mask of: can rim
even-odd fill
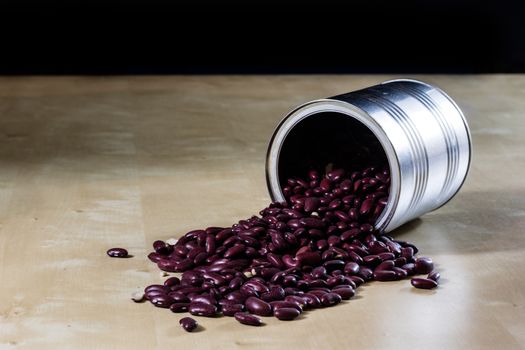
[[[282,194],[279,177],[278,155],[287,136],[291,129],[302,120],[310,116],[321,113],[330,112],[338,113],[355,119],[360,122],[371,131],[381,144],[389,163],[391,181],[390,186],[390,191],[387,204],[374,224],[375,228],[381,231],[386,231],[396,211],[401,191],[401,170],[398,155],[393,146],[384,129],[366,112],[360,108],[350,103],[334,99],[318,99],[300,105],[292,110],[280,121],[270,139],[267,151],[266,160],[266,180],[272,201],[276,200],[280,201],[284,200],[284,195]],[[282,130],[286,125],[287,129]]]
[[[458,193],[463,186],[466,181],[468,175],[470,171],[472,158],[472,137],[468,123],[464,114],[460,107],[458,105],[445,91],[434,84],[430,84],[416,79],[404,78],[399,78],[397,79],[393,79],[382,82],[381,85],[394,82],[412,82],[420,84],[437,91],[443,95],[454,107],[457,111],[461,118],[466,132],[468,144],[468,157],[467,168],[465,172],[464,176],[461,182],[456,190],[447,200],[437,207],[436,207],[429,212],[434,211],[442,207],[453,199]]]

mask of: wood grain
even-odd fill
[[[244,76],[100,77],[0,77],[0,349],[148,349],[157,348],[204,349],[423,349],[525,349],[525,182],[522,175],[525,169],[525,75],[497,76],[424,76],[416,77],[437,84],[457,100],[467,116],[473,133],[474,155],[471,171],[465,187],[448,205],[397,230],[394,236],[415,242],[424,254],[433,257],[442,273],[442,285],[435,291],[414,290],[407,281],[388,283],[375,282],[362,288],[354,299],[334,308],[305,313],[297,322],[283,322],[267,317],[263,328],[244,327],[230,318],[198,319],[204,329],[196,334],[185,333],[178,325],[179,316],[146,304],[135,304],[128,299],[134,291],[161,280],[156,267],[145,259],[153,240],[177,237],[191,229],[214,225],[227,225],[258,212],[269,201],[264,178],[264,160],[267,142],[277,122],[291,108],[306,101],[357,89],[395,77],[387,76]],[[108,247],[123,246],[135,256],[130,259],[110,259],[104,254]]]

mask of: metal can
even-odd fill
[[[465,180],[469,169],[472,149],[470,131],[463,113],[455,102],[439,88],[417,80],[399,79],[384,82],[378,85],[332,97],[308,102],[292,110],[278,125],[270,141],[266,162],[266,180],[273,201],[284,201],[281,184],[287,177],[303,175],[314,157],[318,162],[335,154],[340,158],[349,158],[352,154],[352,147],[363,146],[366,152],[382,153],[389,165],[391,182],[388,202],[375,224],[375,228],[384,232],[389,232],[407,222],[444,205],[458,192]]]

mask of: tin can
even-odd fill
[[[341,160],[350,159],[356,153],[373,157],[384,157],[388,163],[391,179],[389,200],[382,213],[375,222],[375,228],[383,232],[389,232],[407,222],[444,205],[458,192],[465,180],[469,169],[472,149],[470,131],[463,113],[455,102],[439,88],[417,80],[400,79],[387,81],[377,85],[325,99],[308,102],[291,111],[278,125],[269,143],[266,162],[266,173],[267,185],[273,201],[284,201],[281,184],[287,177],[304,175],[313,162],[321,163],[335,157]]]

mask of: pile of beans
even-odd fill
[[[287,202],[271,204],[256,216],[242,220],[230,227],[211,227],[186,233],[174,245],[160,240],[153,243],[154,251],[147,256],[162,270],[168,272],[183,272],[181,277],[170,277],[162,284],[151,285],[145,288],[144,297],[157,307],[168,308],[173,312],[188,312],[193,315],[212,317],[220,315],[232,316],[242,324],[257,326],[262,324],[260,316],[274,316],[281,320],[294,320],[305,310],[333,306],[354,296],[357,288],[367,281],[395,281],[417,274],[429,274],[427,278],[412,278],[413,287],[429,289],[437,286],[440,274],[434,270],[431,258],[416,257],[418,250],[413,244],[398,240],[374,230],[373,224],[387,204],[390,179],[388,168],[371,166],[359,171],[346,172],[342,169],[331,170],[322,176],[315,170],[310,171],[306,179],[290,178],[283,190]],[[186,330],[192,331],[197,325],[189,317],[180,322]]]

